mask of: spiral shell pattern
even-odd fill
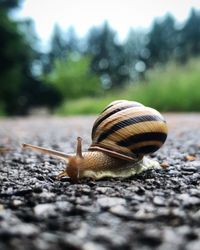
[[[102,112],[95,122],[93,126],[92,133],[92,143],[89,150],[97,150],[107,152],[115,157],[123,158],[129,160],[134,160],[142,157],[146,154],[152,153],[156,151],[162,146],[165,141],[167,137],[167,127],[166,122],[161,114],[156,110],[145,106],[137,102],[123,100],[119,100],[113,102],[106,107]]]

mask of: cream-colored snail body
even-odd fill
[[[160,166],[159,163],[151,159],[148,159],[145,155],[152,153],[159,149],[165,141],[167,136],[167,125],[162,115],[154,109],[145,106],[137,102],[123,100],[119,100],[111,103],[104,109],[93,125],[92,134],[92,143],[87,152],[82,152],[82,140],[79,136],[77,139],[77,149],[76,154],[68,154],[28,144],[23,144],[23,148],[30,148],[40,152],[49,154],[65,160],[67,164],[66,169],[57,177],[68,176],[74,180],[75,180],[85,177],[90,177],[94,179],[99,179],[105,177],[128,177],[151,168],[156,168]]]

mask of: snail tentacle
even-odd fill
[[[22,146],[23,149],[27,149],[26,148],[34,150],[39,152],[42,153],[57,157],[58,158],[62,159],[68,162],[68,160],[71,156],[70,154],[66,154],[62,152],[50,149],[48,149],[44,147],[37,146],[30,144],[23,143]]]

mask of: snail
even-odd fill
[[[87,152],[82,152],[82,141],[81,137],[77,137],[77,145],[76,154],[67,154],[57,151],[29,144],[22,144],[22,148],[28,148],[60,158],[65,160],[67,164],[66,169],[59,174],[58,178],[65,176],[69,176],[72,180],[76,181],[81,178],[86,177],[90,177],[94,179],[100,179],[104,177],[121,177],[125,178],[152,168],[157,168],[160,166],[158,162],[145,156],[158,150],[164,143],[167,137],[167,124],[163,117],[157,110],[145,106],[138,102],[123,100],[118,100],[110,103],[101,113],[94,123],[92,130],[92,143]]]

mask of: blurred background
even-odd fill
[[[111,101],[118,99],[125,99],[138,101],[162,111],[200,111],[200,0],[157,0],[153,1],[139,0],[104,0],[100,1],[88,0],[81,1],[75,0],[70,1],[60,0],[0,0],[0,116],[8,116],[27,115],[38,113],[42,110],[49,114],[69,115],[74,114],[93,114],[98,112]]]

